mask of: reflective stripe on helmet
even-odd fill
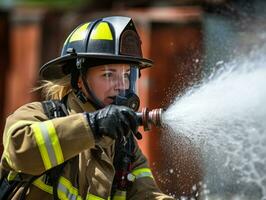
[[[63,154],[61,148],[57,134],[53,124],[51,120],[47,120],[49,121],[35,123],[30,126],[33,130],[36,141],[39,148],[44,165],[46,170],[47,170],[64,162]]]
[[[73,32],[74,33],[70,35],[69,42],[79,41],[84,39],[87,35],[87,27],[88,27],[90,23],[88,23],[90,22],[86,23],[82,25]],[[68,40],[67,38],[66,43]]]
[[[132,171],[132,173],[135,177],[137,179],[145,177],[148,177],[153,178],[153,176],[151,170],[152,169],[146,168],[138,168],[140,169],[136,169]]]
[[[90,38],[90,39],[95,40],[113,40],[112,32],[111,31],[109,26],[107,22],[100,22],[92,32]]]

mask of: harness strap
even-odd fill
[[[132,169],[131,170],[133,161],[134,163],[135,158],[134,153],[135,145],[134,141],[134,137],[132,134],[126,139],[126,143],[117,140],[115,146],[115,152],[114,163],[115,171],[116,171],[112,186],[112,193],[111,191],[112,196],[114,196],[117,190],[122,191],[126,191],[132,182],[127,178],[128,174],[130,174]]]
[[[68,114],[68,113],[67,109],[65,105],[62,101],[56,100],[51,100],[47,101],[43,101],[42,104],[44,111],[44,113],[49,117],[47,118],[51,119],[59,117],[67,116]]]

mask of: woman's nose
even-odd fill
[[[115,88],[116,90],[120,90],[124,88],[123,83],[121,80],[117,80],[116,82],[115,80]]]
[[[120,78],[117,78],[115,82],[115,89],[118,90],[125,90],[127,86],[126,87],[127,84],[125,80],[125,78],[124,80],[121,76]]]

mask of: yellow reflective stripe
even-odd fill
[[[35,123],[30,126],[33,130],[37,145],[38,145],[43,162],[46,170],[50,169],[51,168],[64,162],[63,154],[61,148],[59,140],[54,126],[51,120],[47,120],[49,121]]]
[[[54,126],[52,122],[52,121],[48,120],[50,121],[43,122],[47,125],[49,135],[52,143],[52,146],[54,150],[57,162],[57,164],[60,164],[64,162],[63,154],[61,148],[57,134]]]
[[[10,127],[7,132],[7,139],[5,136],[4,138],[6,138],[4,141],[4,149],[3,156],[6,160],[9,165],[14,168],[14,167],[11,160],[10,159],[8,152],[8,149],[10,141],[10,137],[12,136],[12,132],[16,129],[22,126],[32,125],[31,124],[35,122],[34,121],[22,120],[21,120],[17,122],[10,126]]]
[[[33,182],[33,186],[34,185],[40,189],[50,194],[53,194],[53,190],[52,186],[45,184],[42,180],[44,176],[43,176],[39,178]]]
[[[77,196],[72,194],[70,194],[66,191],[58,190],[58,196],[60,200],[82,200],[81,196]]]
[[[86,197],[86,200],[104,200],[104,198],[99,197],[92,194],[88,193]],[[109,198],[108,197],[108,199],[109,199]]]
[[[126,191],[116,190],[114,195],[112,199],[115,200],[126,200]]]
[[[75,30],[70,39],[69,42],[79,41],[84,39],[86,36],[86,31],[89,24],[90,23],[86,23],[84,24]]]
[[[39,123],[34,123],[36,124],[32,124],[31,127],[33,129],[35,138],[40,151],[41,156],[46,170],[51,168],[52,166],[51,162],[50,161],[48,152],[45,146],[45,141],[42,134],[41,130],[39,126]]]
[[[59,180],[58,189],[58,193],[60,198],[61,194],[63,199],[74,200],[82,200],[81,196],[78,195],[78,189],[74,187],[73,186],[71,182],[65,178],[61,176]]]
[[[146,168],[138,168],[140,169],[136,169],[132,171],[132,173],[136,178],[136,179],[144,177],[148,177],[153,178],[153,176],[151,170],[152,169]]]
[[[79,194],[78,196],[78,192],[77,188],[73,187],[70,181],[65,178],[61,176],[59,180],[57,192],[58,192],[58,195],[59,199],[64,200],[82,200],[82,198]],[[53,195],[53,187],[49,185],[48,185],[43,182],[45,175],[44,175],[33,182],[33,186],[34,185],[40,189],[52,195]]]
[[[15,179],[18,173],[14,171],[10,171],[7,178],[8,181],[11,181]]]
[[[114,195],[112,199],[115,200],[126,200],[126,196],[118,196]]]
[[[113,40],[113,37],[109,26],[108,23],[104,22],[102,22],[98,24],[96,28],[92,31],[90,39],[95,40]]]

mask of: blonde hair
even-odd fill
[[[33,89],[33,91],[36,91],[41,90],[41,93],[45,100],[54,99],[56,99],[60,100],[61,99],[67,94],[72,91],[70,74],[67,76],[63,77],[63,78],[50,81],[46,80],[41,81],[41,82],[40,86]]]

